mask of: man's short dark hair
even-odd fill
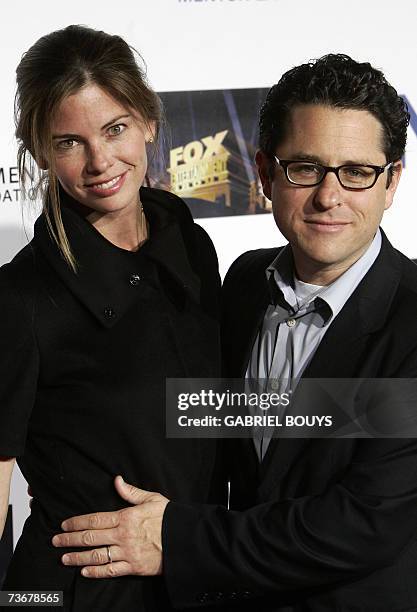
[[[396,161],[404,155],[408,126],[410,117],[406,103],[386,80],[382,72],[376,69],[366,62],[360,63],[343,54],[329,54],[320,58],[298,66],[286,72],[277,84],[270,89],[260,114],[260,148],[269,156],[273,155],[277,147],[284,138],[290,112],[296,106],[306,104],[320,104],[342,109],[366,110],[379,120],[383,129],[383,150],[386,156],[387,162]]]

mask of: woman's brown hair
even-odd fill
[[[20,180],[25,193],[28,177],[38,177],[33,192],[42,196],[44,213],[52,236],[70,267],[76,272],[76,262],[62,222],[58,183],[54,170],[54,159],[52,143],[51,120],[59,105],[64,98],[75,93],[88,84],[93,83],[99,86],[125,107],[136,110],[148,126],[153,125],[155,151],[162,118],[162,107],[159,97],[148,85],[144,71],[136,61],[135,55],[140,55],[120,37],[79,25],[71,25],[65,28],[43,36],[24,54],[16,70],[17,80],[17,90],[15,100],[15,113],[16,135],[18,142],[18,164]]]

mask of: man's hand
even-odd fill
[[[61,558],[65,565],[85,566],[82,571],[83,576],[94,578],[105,578],[126,575],[157,575],[162,573],[162,546],[161,535],[163,515],[169,500],[158,493],[144,491],[124,482],[121,476],[115,478],[115,486],[120,496],[125,500],[136,505],[118,511],[97,513],[73,517],[64,521],[61,526],[65,532],[53,537],[52,544],[57,547],[95,547],[91,550],[80,552],[67,553]]]

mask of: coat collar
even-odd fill
[[[200,280],[191,267],[188,257],[182,231],[184,224],[192,223],[192,217],[180,199],[173,200],[167,192],[142,187],[140,192],[141,200],[150,228],[150,238],[139,251],[132,253],[119,248],[108,241],[87,221],[74,210],[73,201],[62,189],[60,193],[62,205],[61,211],[64,226],[78,264],[78,274],[73,273],[60,253],[49,232],[45,216],[41,215],[35,224],[34,242],[65,285],[87,308],[101,324],[108,328],[114,326],[140,297],[158,285],[157,267],[163,268],[183,292],[199,303]]]

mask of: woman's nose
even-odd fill
[[[86,169],[88,173],[93,174],[102,174],[106,172],[113,162],[111,153],[105,144],[100,145],[90,146],[88,150],[88,154],[86,164]]]

